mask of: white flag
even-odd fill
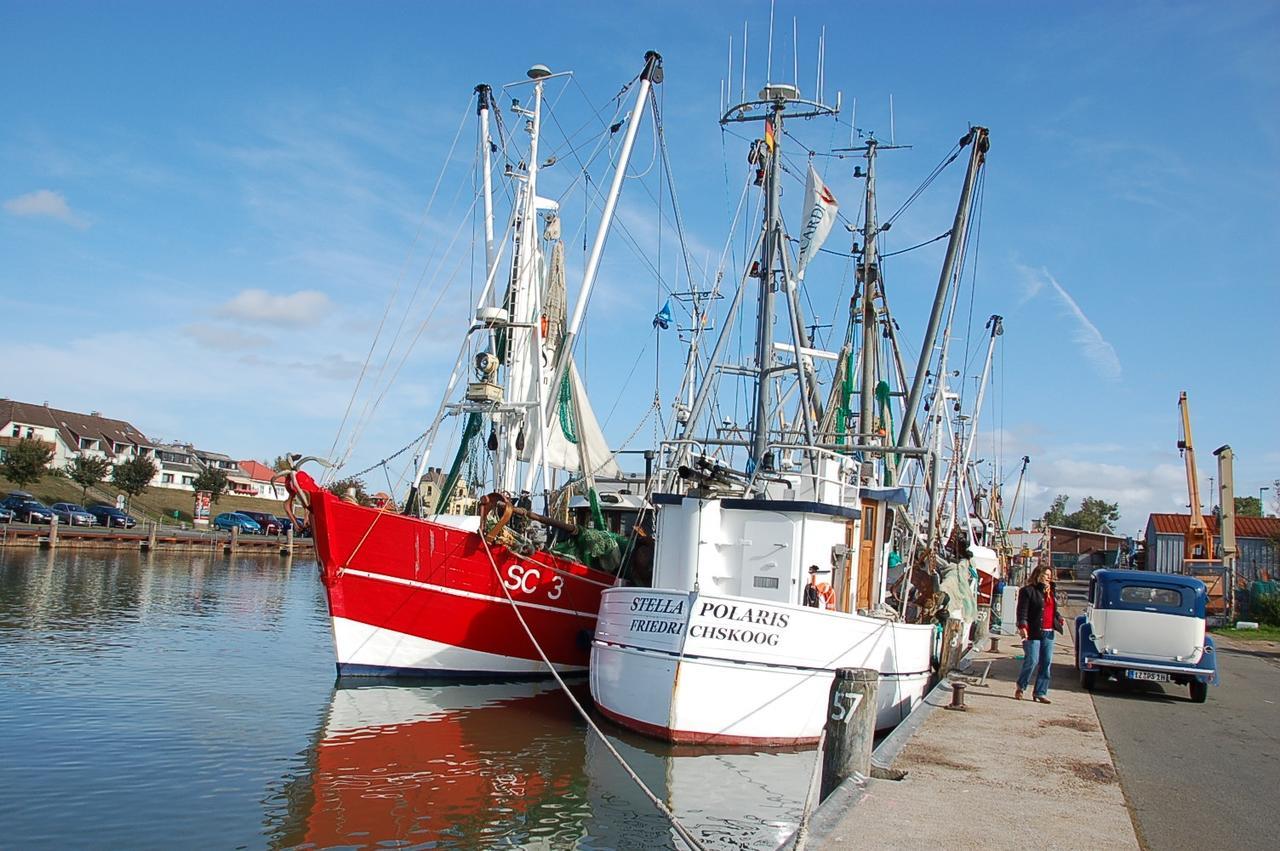
[[[835,222],[838,210],[838,202],[810,164],[808,171],[804,201],[804,216],[801,233],[799,255],[797,267],[797,280],[802,281],[808,264],[826,240]]]

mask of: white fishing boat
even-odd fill
[[[758,262],[747,262],[707,367],[688,371],[700,378],[682,414],[683,433],[662,447],[663,488],[654,493],[656,547],[651,587],[617,587],[604,591],[591,651],[590,687],[598,709],[624,727],[673,742],[776,746],[816,742],[826,721],[829,690],[837,668],[856,667],[879,671],[877,728],[892,728],[921,700],[932,677],[936,627],[930,610],[917,612],[924,623],[907,623],[902,616],[910,587],[899,588],[900,606],[890,606],[887,573],[895,541],[908,528],[921,565],[941,551],[936,503],[938,453],[929,446],[933,431],[915,420],[934,357],[934,343],[966,232],[970,197],[987,149],[986,130],[975,127],[957,147],[971,145],[965,182],[919,367],[901,406],[901,436],[893,442],[891,419],[878,404],[882,372],[877,372],[881,329],[889,324],[879,281],[874,200],[874,137],[863,147],[869,166],[867,216],[858,274],[864,293],[863,344],[856,360],[850,353],[850,336],[840,353],[820,351],[807,334],[799,292],[805,271],[836,219],[837,200],[810,166],[801,219],[804,223],[794,259],[781,214],[783,121],[833,115],[838,108],[801,97],[795,85],[769,84],[755,98],[725,111],[721,122],[764,121],[762,138],[751,144],[749,159],[764,194],[764,223],[756,244]],[[753,363],[726,363],[723,357],[747,288],[758,289]],[[735,425],[714,401],[719,380],[724,376],[747,377],[753,385],[750,422]],[[928,483],[915,496],[931,498],[917,525],[901,522],[906,493],[889,486],[905,459],[914,459]],[[838,364],[825,405],[820,392],[819,361]],[[861,411],[849,410],[853,376],[861,371]],[[774,340],[774,321],[790,331],[790,341]]]

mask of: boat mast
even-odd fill
[[[476,86],[478,117],[479,115],[483,197],[483,208],[486,260],[486,275],[490,274],[496,262],[493,220],[493,211],[491,157],[492,145],[490,137],[491,86],[482,83]]]
[[[533,331],[540,302],[539,274],[542,266],[537,231],[539,144],[544,82],[551,72],[543,66],[535,65],[528,73],[534,88],[532,109],[513,104],[513,110],[526,118],[526,128],[531,136],[524,174],[514,176],[523,183],[517,206],[519,210],[507,304],[509,311],[505,358],[508,362],[504,399],[516,405],[529,402],[538,390],[535,370],[540,360]],[[495,418],[498,422],[494,489],[511,493],[516,491],[520,450],[515,445],[521,441],[525,411],[508,409]]]
[[[772,100],[772,114],[766,125],[766,142],[767,154],[764,230],[759,271],[759,290],[756,344],[756,363],[758,374],[751,459],[752,469],[762,469],[768,449],[769,421],[771,413],[771,373],[773,369],[774,270],[777,248],[777,238],[781,231],[779,206],[780,190],[778,179],[779,160],[778,149],[782,134],[782,115],[785,108],[785,98],[780,94]],[[801,354],[797,349],[795,357],[800,358]],[[771,137],[773,145],[767,144]]]
[[[976,439],[978,424],[989,380],[997,338],[1003,334],[1003,321],[1001,315],[992,315],[985,326],[990,329],[990,336],[983,371],[980,379],[978,393],[970,422],[970,433],[965,446],[961,467],[962,470],[968,470],[973,446]]]
[[[554,424],[560,389],[572,359],[572,353],[598,273],[607,237],[610,230],[643,112],[653,84],[660,84],[663,79],[661,54],[651,50],[645,53],[645,64],[640,76],[632,118],[628,124],[612,180],[588,259],[583,280],[570,321],[564,335],[550,386],[549,398],[544,408],[540,406],[543,432]],[[542,446],[536,448],[536,454],[542,456]],[[539,459],[534,459],[535,466]]]
[[[961,146],[972,145],[965,179],[948,243],[946,254],[913,381],[903,413],[902,425],[897,440],[898,447],[906,448],[921,399],[933,356],[933,349],[958,257],[965,242],[969,221],[973,191],[990,145],[988,129],[974,126],[961,141]]]
[[[878,231],[875,191],[875,167],[877,142],[873,136],[867,142],[865,155],[867,162],[865,217],[863,233],[864,245],[861,268],[863,287],[862,321],[863,331],[861,371],[860,415],[858,430],[861,439],[857,442],[874,443],[873,426],[875,411],[875,389],[878,371],[878,358],[877,317],[875,302],[879,282],[878,265]]]

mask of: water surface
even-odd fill
[[[407,684],[336,682],[322,587],[315,564],[268,556],[221,556],[65,550],[56,554],[0,548],[0,725],[7,741],[0,762],[0,832],[4,846],[301,848],[521,848],[644,849],[678,847],[667,824],[551,683]],[[772,848],[794,828],[812,765],[813,752],[760,753],[669,747],[626,734],[596,718],[636,771],[711,848]],[[585,701],[584,682],[574,688]]]

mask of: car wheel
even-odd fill
[[[1201,680],[1193,680],[1190,684],[1190,698],[1192,702],[1203,703],[1207,700],[1208,688],[1208,684]]]
[[[1083,689],[1090,692],[1094,691],[1097,685],[1097,671],[1080,670],[1080,684]]]

